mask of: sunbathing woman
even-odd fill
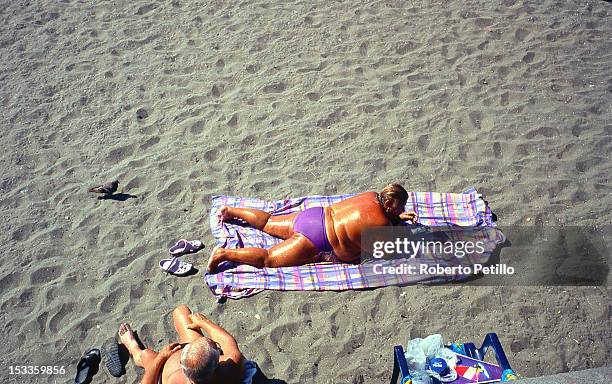
[[[284,241],[268,249],[260,248],[238,248],[234,249],[216,248],[211,255],[208,264],[208,271],[213,273],[222,261],[231,261],[259,267],[272,267],[295,266],[317,262],[318,253],[332,251],[336,258],[341,261],[351,263],[359,262],[361,251],[361,235],[363,230],[372,227],[393,225],[403,221],[416,221],[417,217],[414,212],[404,212],[408,194],[400,184],[389,184],[380,193],[372,192],[362,193],[327,207],[313,207],[297,213],[274,216],[267,212],[255,209],[223,206],[219,208],[218,215],[221,221],[238,218],[270,235],[283,239]]]

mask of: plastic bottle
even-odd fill
[[[421,371],[425,370],[426,366],[426,356],[423,351],[421,347],[421,343],[424,339],[416,338],[408,342],[407,348],[405,353],[405,357],[407,361],[410,371]]]
[[[441,348],[443,349],[439,350],[436,356],[445,360],[449,368],[455,368],[457,362],[457,358],[456,353],[451,350],[448,348]]]
[[[456,365],[456,355],[451,351],[444,347],[442,336],[438,334],[428,336],[424,339],[418,338],[413,339],[408,342],[405,354],[406,360],[412,376],[412,384],[432,384],[433,380],[427,371],[429,362],[438,357],[443,359],[452,370]]]
[[[421,341],[421,347],[425,355],[428,359],[436,356],[439,351],[444,348],[442,336],[439,334],[435,334],[427,337]]]
[[[421,371],[417,371],[412,374],[412,383],[415,384],[431,384],[434,382],[433,381],[429,375],[425,372]]]

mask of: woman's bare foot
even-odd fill
[[[218,246],[214,248],[213,249],[209,258],[207,266],[207,272],[211,273],[215,271],[222,260],[220,260],[222,252],[223,252],[224,248]]]
[[[142,351],[138,343],[130,326],[126,323],[122,323],[119,328],[118,334],[121,342],[128,350],[131,356],[132,355],[136,361],[137,360],[141,351]]]
[[[229,210],[230,212],[230,207],[226,206],[221,206],[217,211],[217,218],[219,223],[221,223],[230,219],[234,219],[234,216],[230,215]]]

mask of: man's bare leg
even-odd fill
[[[141,349],[137,341],[131,328],[126,322],[120,325],[118,333],[120,338],[120,342],[127,348],[134,361],[135,364],[139,367],[146,369],[152,364],[154,360],[158,353],[149,349]]]
[[[298,213],[295,213],[287,215],[278,215],[274,216],[267,212],[261,210],[249,208],[241,208],[235,207],[223,206],[218,209],[217,214],[220,220],[228,220],[236,218],[243,220],[254,227],[263,231],[273,236],[283,239],[287,239],[293,235],[293,222]]]
[[[187,325],[191,323],[189,316],[193,313],[187,306],[183,305],[179,305],[173,312],[173,320],[175,328],[179,337],[179,343],[189,343],[203,337],[202,333],[188,328]]]
[[[319,250],[313,245],[311,241],[301,234],[295,234],[288,239],[268,249],[258,248],[237,248],[233,249],[221,248],[217,248],[210,257],[208,264],[208,271],[211,272],[215,270],[222,261],[231,261],[251,265],[257,267],[272,267],[297,266],[315,262]]]

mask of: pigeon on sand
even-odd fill
[[[87,191],[91,192],[103,194],[107,196],[111,195],[117,191],[119,182],[116,180],[96,187],[91,188]]]

